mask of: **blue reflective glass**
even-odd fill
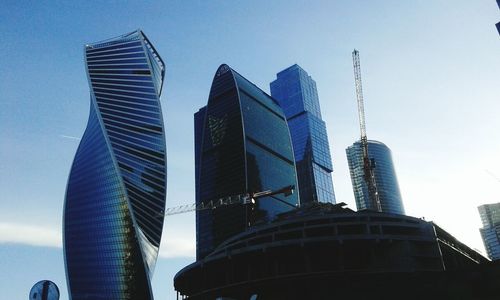
[[[381,203],[382,211],[390,213],[403,214],[405,213],[397,179],[392,159],[392,155],[390,150],[384,143],[369,140],[368,143],[368,154],[374,165],[375,180],[379,197]],[[347,156],[356,203],[358,210],[363,209],[374,209],[368,193],[368,187],[364,179],[363,162],[362,150],[360,142],[356,142],[351,146],[346,149]]]
[[[114,103],[118,105],[128,105],[126,106],[141,108],[146,110],[159,111],[157,107],[155,107],[156,101],[149,99],[138,98],[138,97],[134,98],[130,97],[114,95],[111,93],[95,92],[96,97],[99,102],[110,103]]]
[[[137,69],[146,70],[149,68],[147,64],[123,64],[125,65],[117,64],[103,64],[97,65],[93,64],[95,65],[88,65],[89,71],[89,72],[93,72],[97,70],[109,70],[130,69]]]
[[[103,102],[98,103],[100,109],[106,108],[112,110],[125,112],[133,114],[146,116],[152,118],[156,120],[159,119],[159,113],[158,113],[153,110],[147,111],[144,106],[143,109],[137,109],[137,106],[132,107],[128,107],[123,105],[117,105],[115,104],[116,102],[113,103],[109,101],[106,102],[108,103],[101,103]]]
[[[161,133],[151,134],[151,132],[146,131],[134,130],[137,128],[133,127],[128,127],[114,126],[111,124],[105,124],[106,129],[109,133],[113,132],[117,132],[135,139],[142,140],[153,143],[157,144],[161,144],[162,138]]]
[[[138,92],[155,93],[155,92],[154,88],[148,88],[129,85],[128,86],[128,82],[123,82],[120,84],[100,83],[95,83],[93,86],[96,88],[100,88],[116,90]]]
[[[114,109],[107,109],[103,107],[100,106],[100,108],[101,112],[106,114],[123,117],[129,119],[135,120],[143,122],[147,124],[159,124],[161,123],[159,119],[157,118],[143,116],[139,115],[142,112],[138,111],[133,111],[133,113],[123,110],[122,111],[118,110],[120,108]]]
[[[286,161],[256,144],[252,143],[251,141],[247,141],[246,145],[247,155],[247,163],[249,183],[248,183],[250,191],[256,192],[270,190],[277,190],[290,185],[296,185],[296,178],[295,167],[293,162]],[[298,202],[298,195],[295,193],[287,197],[282,194],[279,194],[272,197],[267,197],[259,200],[257,204],[257,209],[262,211],[261,214],[265,221],[269,221],[273,220],[277,213],[287,211],[294,207]],[[281,202],[286,202],[291,205],[287,205]]]
[[[165,140],[159,100],[165,67],[157,54],[152,55],[152,48],[144,46],[149,43],[142,32],[137,31],[112,40],[85,46],[90,81],[92,88],[90,115],[87,128],[76,153],[68,181],[64,218],[64,245],[69,287],[72,299],[152,299],[150,279],[156,262],[163,225],[163,214],[165,207],[166,183]]]
[[[98,53],[109,52],[109,50],[118,49],[123,49],[140,46],[142,46],[142,42],[134,41],[136,42],[129,42],[117,43],[113,45],[107,46],[100,46],[96,48],[92,47],[87,47],[87,51],[88,55],[90,55]],[[141,51],[142,49],[142,47],[141,47]]]
[[[270,84],[271,94],[278,102],[285,114],[291,134],[299,184],[300,202],[305,203],[314,201],[335,203],[335,198],[331,174],[333,169],[325,123],[321,118],[318,94],[315,81],[298,65],[293,65],[277,74],[277,79]]]
[[[127,50],[127,54],[121,54],[109,55],[98,57],[87,56],[87,61],[90,62],[101,60],[121,59],[124,58],[136,58],[145,57],[144,53],[142,51],[133,53],[129,53]]]
[[[293,154],[290,142],[290,137],[287,124],[283,117],[270,110],[259,102],[243,93],[240,93],[241,108],[243,115],[245,134],[252,139],[267,147],[277,153],[283,156],[290,161],[293,161]]]
[[[146,93],[134,92],[129,92],[121,90],[117,90],[108,88],[102,88],[94,87],[93,90],[97,93],[101,92],[102,93],[106,93],[112,95],[118,95],[135,97],[143,99],[150,99],[154,101],[157,100],[157,96],[150,94]]]
[[[89,74],[90,78],[92,79],[96,78],[107,79],[125,80],[142,81],[151,81],[150,77],[146,76],[131,76],[115,74]]]
[[[144,82],[145,81],[125,80],[121,79],[121,80],[100,79],[99,79],[92,79],[92,84],[96,83],[113,84],[124,84],[132,86],[149,87],[154,87],[154,85],[153,83],[148,81]]]
[[[141,128],[147,130],[152,130],[160,132],[163,130],[160,126],[156,126],[156,124],[152,124],[147,122],[134,121],[130,118],[126,118],[120,117],[113,113],[114,114],[109,114],[103,111],[102,113],[101,111],[102,117],[105,123],[109,122],[111,124],[117,125],[121,124],[125,124],[139,128]]]
[[[147,64],[147,60],[145,59],[116,59],[110,60],[106,59],[104,60],[100,60],[88,61],[88,66],[110,65],[130,64]]]
[[[297,186],[295,169],[290,137],[285,119],[280,108],[272,98],[226,65],[221,65],[217,71],[213,81],[207,106],[195,115],[195,131],[196,195],[197,203],[204,203],[224,197],[271,189],[278,189],[291,185]],[[239,204],[208,211],[197,211],[197,259],[202,259],[228,238],[242,232],[250,225],[272,220],[278,213],[290,210],[298,203],[297,195],[284,199],[280,194],[274,198],[263,199],[254,210],[248,206]],[[292,203],[288,205],[278,200]]]
[[[99,75],[103,74],[116,75],[150,75],[152,71],[143,69],[139,69],[133,68],[135,69],[127,69],[129,70],[121,69],[111,69],[99,70],[95,69],[88,72],[92,75]]]

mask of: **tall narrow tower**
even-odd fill
[[[166,153],[164,128],[159,98],[161,93],[165,70],[164,63],[142,31],[138,30],[118,37],[85,46],[85,60],[90,89],[90,111],[88,123],[72,164],[67,186],[64,213],[64,251],[68,288],[71,299],[153,299],[150,280],[154,270],[162,234],[166,189]]]
[[[405,212],[396,173],[390,148],[380,141],[372,140],[368,140],[368,156],[370,160],[376,164],[376,166],[373,171],[377,187],[377,191],[379,198],[381,211],[384,212],[404,215]],[[362,210],[366,209],[373,210],[378,210],[375,206],[369,195],[369,190],[365,178],[363,152],[361,142],[357,141],[346,149],[349,169],[357,209]]]
[[[292,139],[296,163],[299,186],[300,200],[302,204],[310,202],[325,202],[336,203],[332,179],[333,168],[325,122],[322,120],[318,95],[315,81],[299,66],[295,64],[277,74],[277,79],[270,84],[271,94],[279,103],[286,116]]]
[[[283,113],[277,102],[267,94],[227,65],[223,64],[218,69],[213,80],[207,105],[195,115],[195,147],[197,204],[208,204],[211,200],[233,195],[277,190],[287,186],[298,186],[291,140],[289,130]],[[197,259],[201,259],[212,252],[227,239],[246,230],[250,225],[269,222],[275,219],[279,213],[290,211],[299,204],[298,194],[289,195],[273,194],[259,199],[254,206],[236,205],[222,207],[212,210],[196,211],[197,245]]]

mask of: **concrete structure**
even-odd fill
[[[403,293],[405,299],[429,299],[432,295],[443,296],[455,294],[449,288],[458,284],[458,295],[481,295],[472,283],[483,284],[487,293],[494,289],[499,290],[498,285],[487,286],[495,281],[496,277],[486,274],[484,282],[480,277],[470,279],[466,271],[488,263],[488,260],[456,239],[434,223],[407,216],[367,211],[357,212],[342,208],[343,203],[337,205],[325,204],[309,204],[297,210],[282,214],[274,223],[255,227],[229,239],[220,245],[209,255],[178,272],[174,279],[174,285],[180,299],[266,299],[330,299],[335,296],[351,299],[401,299]]]

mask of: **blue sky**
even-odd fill
[[[62,290],[62,299],[67,299],[61,243],[61,219],[67,177],[78,142],[86,126],[89,107],[89,91],[83,61],[83,45],[142,28],[166,62],[167,70],[162,101],[167,137],[168,159],[168,180],[167,203],[169,207],[194,202],[193,113],[206,103],[213,75],[220,63],[226,63],[267,92],[277,72],[295,63],[301,65],[317,82],[323,117],[327,124],[334,166],[334,183],[337,199],[355,207],[344,149],[359,137],[351,55],[353,47],[360,50],[366,106],[368,137],[382,141],[392,149],[407,214],[432,220],[474,248],[483,249],[478,230],[480,223],[477,205],[500,201],[500,184],[484,170],[500,176],[500,86],[498,82],[500,67],[500,38],[493,25],[500,20],[500,12],[494,0],[466,1],[286,1],[161,1],[155,2],[123,1],[4,1],[0,13],[0,30],[2,37],[0,68],[0,287],[7,299],[23,299],[37,279],[52,278]],[[168,217],[165,225],[160,258],[152,285],[157,299],[173,299],[172,278],[175,273],[194,259],[194,213]]]

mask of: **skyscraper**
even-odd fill
[[[491,260],[500,260],[500,203],[496,203],[494,204],[487,204],[479,206],[478,208],[483,226],[480,230],[484,245],[488,255]]]
[[[496,22],[496,27],[499,34],[500,34],[500,22],[498,22],[497,24]],[[500,9],[500,0],[497,0],[497,4],[499,7]]]
[[[401,196],[397,178],[392,158],[391,150],[384,144],[378,141],[372,140],[368,140],[368,156],[375,164],[374,174],[381,206],[383,212],[399,214],[405,214]],[[369,195],[368,187],[364,178],[363,161],[363,153],[361,143],[358,141],[346,149],[351,178],[356,204],[358,210],[369,209],[375,210]]]
[[[205,113],[202,109],[195,117],[195,128],[197,139],[201,144],[194,147],[199,169],[195,172],[198,176],[196,185],[198,194],[196,198],[200,204],[223,197],[270,190],[277,190],[297,183],[293,153],[288,127],[283,112],[276,101],[224,63],[218,69],[214,77]],[[278,213],[291,210],[300,202],[297,193],[289,196],[277,195],[260,198],[254,206],[244,205],[234,205],[221,207],[213,210],[197,211],[197,259],[203,258],[229,237],[245,231],[248,226],[273,220]]]
[[[204,123],[206,112],[206,106],[201,108],[194,115],[194,135],[195,169],[195,201],[196,205],[200,205],[200,190],[199,192],[200,180],[199,176],[200,170],[200,155],[202,143],[203,131]],[[196,212],[196,239],[197,245],[196,250],[197,260],[201,258],[201,252],[202,247],[198,245],[200,238],[200,233],[203,231],[200,227],[204,224],[208,223],[211,216],[207,214]]]
[[[286,116],[292,139],[298,178],[301,203],[314,202],[323,202],[336,203],[331,174],[333,169],[325,123],[321,116],[319,100],[315,81],[300,66],[296,64],[276,74],[278,78],[270,84],[271,94],[278,101]]]
[[[153,299],[150,281],[157,258],[162,232],[166,190],[166,153],[164,129],[159,98],[161,93],[165,70],[164,64],[157,52],[141,30],[100,42],[85,45],[85,60],[90,89],[90,110],[88,123],[72,164],[67,186],[64,213],[64,251],[68,288],[71,299]]]

